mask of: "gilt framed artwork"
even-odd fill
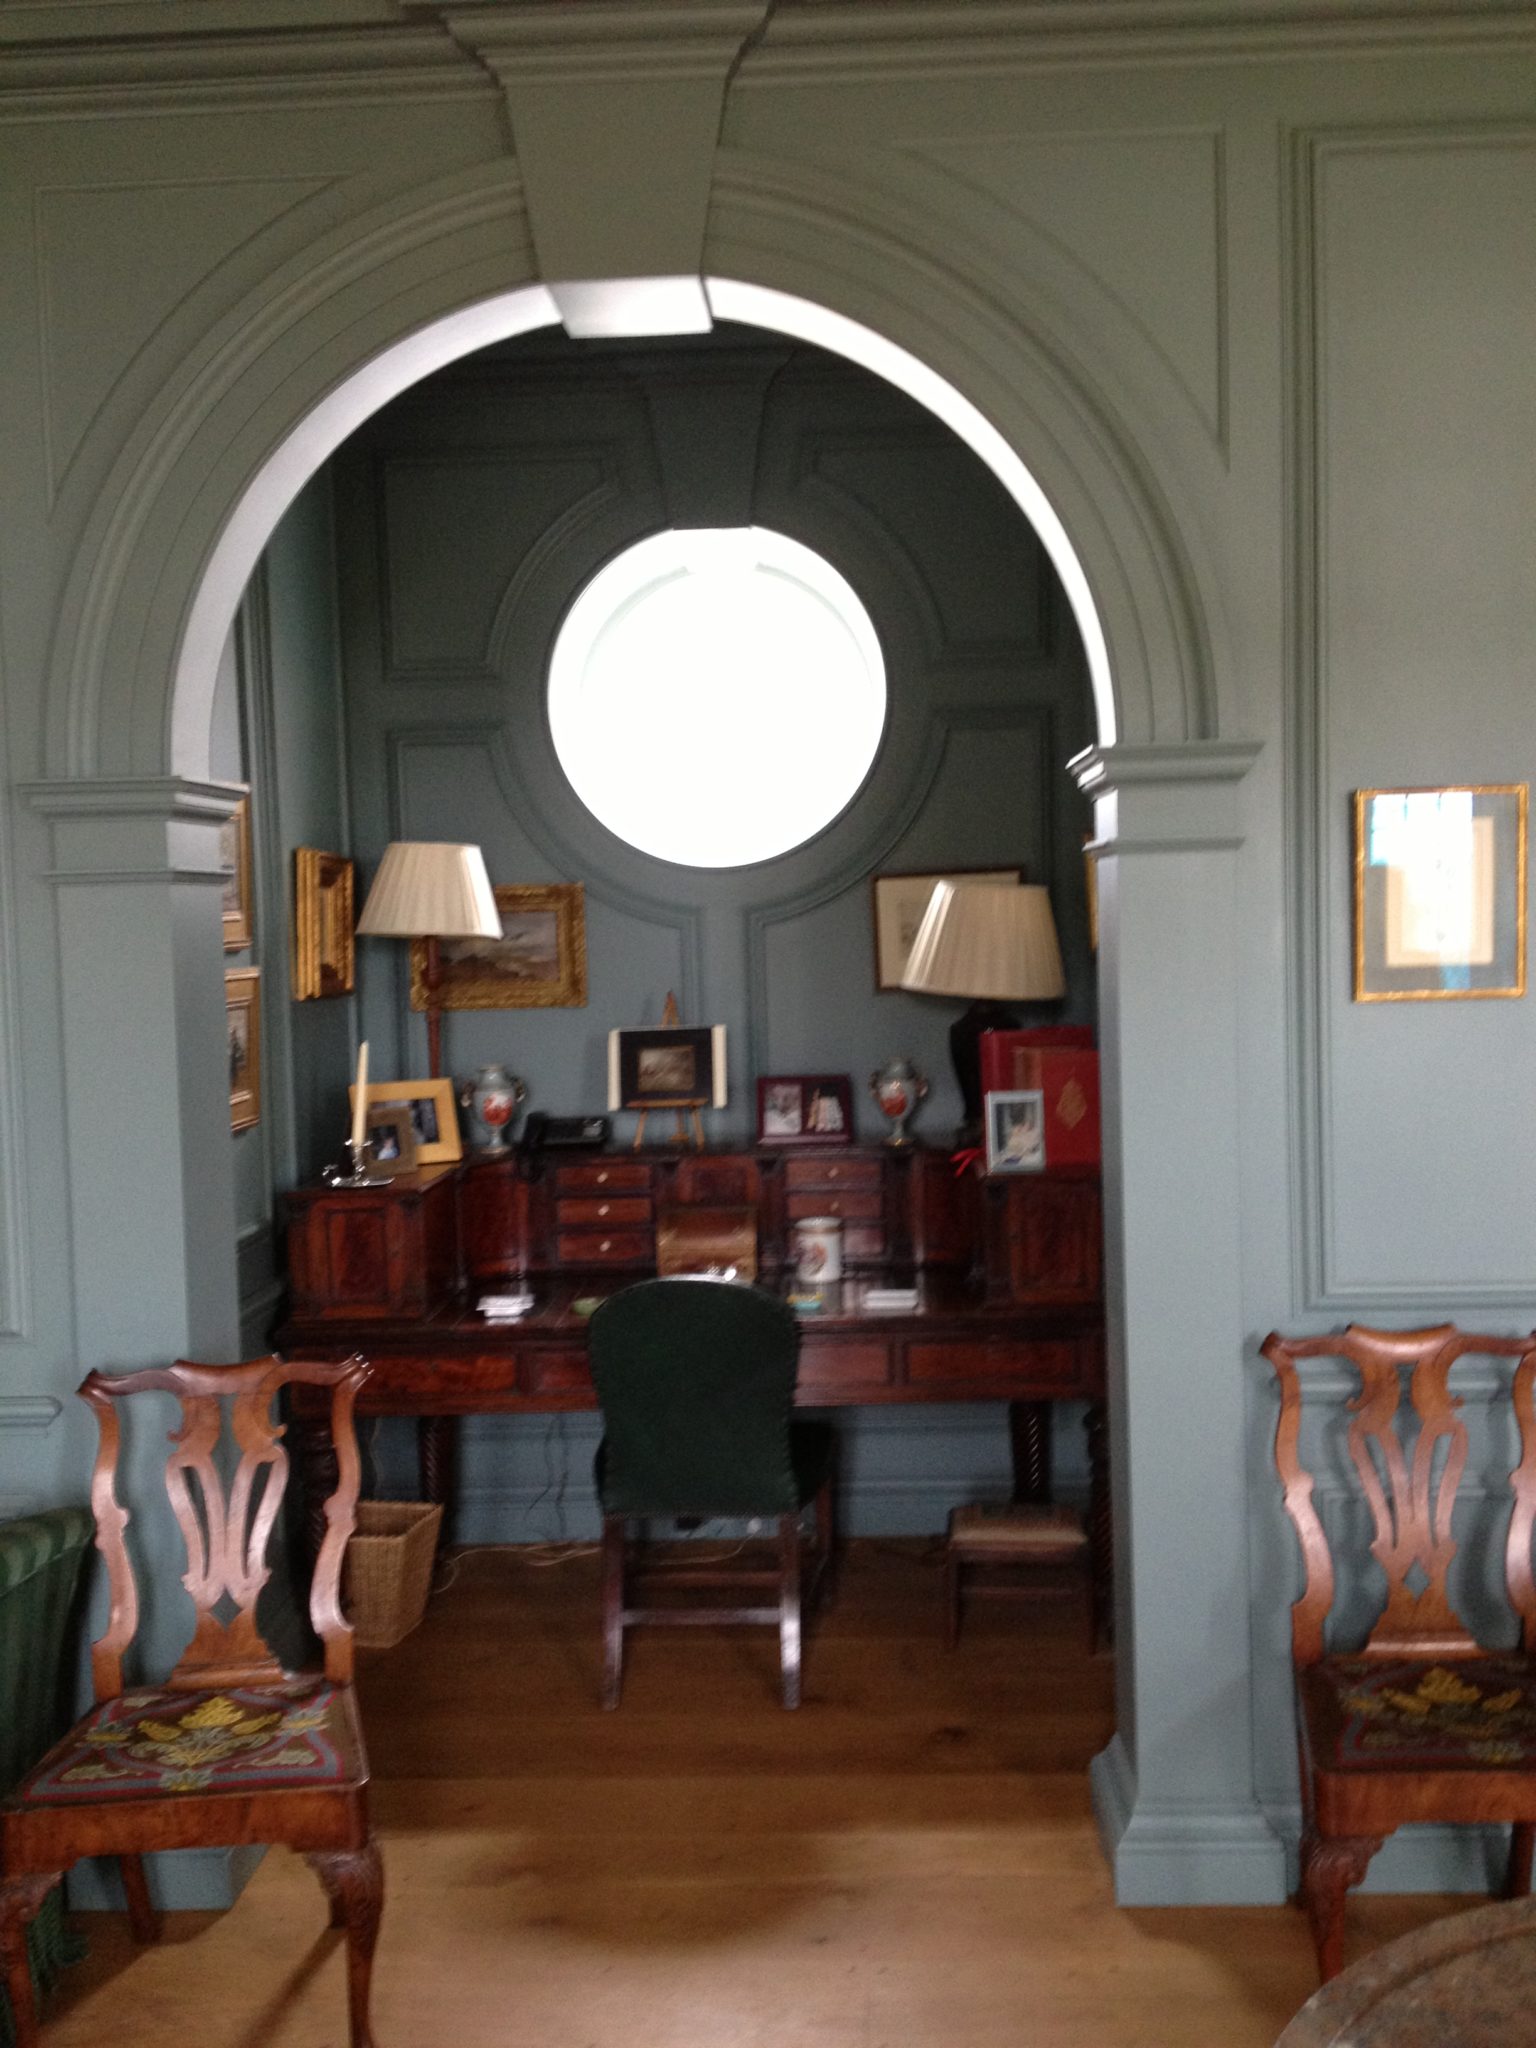
[[[354,863],[340,855],[302,846],[295,850],[293,992],[295,1000],[309,1000],[346,995],[354,990]]]
[[[254,967],[225,970],[228,1048],[230,1125],[235,1132],[255,1126],[260,1120],[260,970]]]
[[[500,937],[440,940],[440,986],[436,1007],[447,1010],[585,1007],[588,997],[583,885],[577,883],[495,886],[494,894],[503,927]],[[425,983],[427,952],[425,941],[415,940],[411,949],[411,1005],[418,1012],[427,1008]]]
[[[871,889],[877,991],[899,990],[904,969],[935,884],[941,880],[1016,885],[1023,881],[1022,867],[993,869],[953,868],[938,871],[886,873],[872,878]]]
[[[224,951],[235,951],[251,946],[253,930],[249,796],[241,798],[220,829],[220,865],[225,875],[222,905],[223,942]]]
[[[1521,997],[1526,990],[1527,863],[1527,788],[1524,784],[1361,789],[1353,797],[1353,998],[1362,1003]]]

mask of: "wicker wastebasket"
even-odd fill
[[[355,1530],[347,1545],[342,1594],[358,1645],[368,1648],[388,1648],[399,1642],[423,1621],[428,1598],[442,1516],[442,1505],[415,1502],[362,1500],[357,1505]]]

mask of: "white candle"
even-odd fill
[[[360,1044],[354,1095],[351,1142],[354,1147],[361,1147],[365,1139],[367,1102],[368,1042],[364,1041]]]

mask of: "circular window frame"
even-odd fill
[[[890,727],[890,682],[880,638],[863,600],[848,579],[818,551],[772,527],[665,529],[621,549],[582,585],[553,639],[544,704],[554,761],[583,810],[631,851],[696,872],[733,872],[779,860],[811,844],[850,809],[873,775]],[[718,634],[723,601],[716,570],[734,581],[749,642],[722,656],[709,653],[707,674],[677,659],[670,701],[642,728],[617,695],[628,659],[651,674],[665,671],[671,648],[688,648],[703,671],[705,633]],[[753,731],[737,716],[715,741],[715,759],[705,758],[708,707],[717,711],[721,666],[738,676],[765,659],[765,621],[759,615],[793,592],[784,614],[805,650],[805,665],[783,661],[772,684],[760,677],[751,700]],[[819,753],[801,756],[800,775],[774,792],[766,783],[743,785],[742,762],[753,758],[750,741],[768,734],[776,711],[791,734],[816,730],[808,724],[813,712],[823,723]],[[829,755],[829,685],[841,688],[846,748]],[[677,633],[664,660],[657,632],[688,625],[690,590],[705,608],[692,635]],[[751,817],[749,833],[729,848],[723,838]]]

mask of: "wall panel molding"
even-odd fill
[[[1337,1024],[1352,1000],[1346,947],[1339,937],[1350,916],[1351,882],[1331,748],[1339,690],[1329,624],[1327,463],[1328,419],[1328,172],[1351,159],[1426,160],[1507,148],[1536,152],[1536,124],[1447,121],[1403,126],[1300,129],[1290,137],[1284,251],[1292,316],[1284,370],[1289,456],[1287,479],[1289,694],[1287,741],[1292,768],[1286,880],[1291,1028],[1292,1160],[1293,1290],[1300,1314],[1350,1314],[1361,1320],[1446,1315],[1464,1321],[1529,1310],[1536,1288],[1528,1270],[1478,1282],[1445,1270],[1403,1280],[1371,1272],[1346,1273],[1337,1235],[1341,1143],[1335,1124]]]

